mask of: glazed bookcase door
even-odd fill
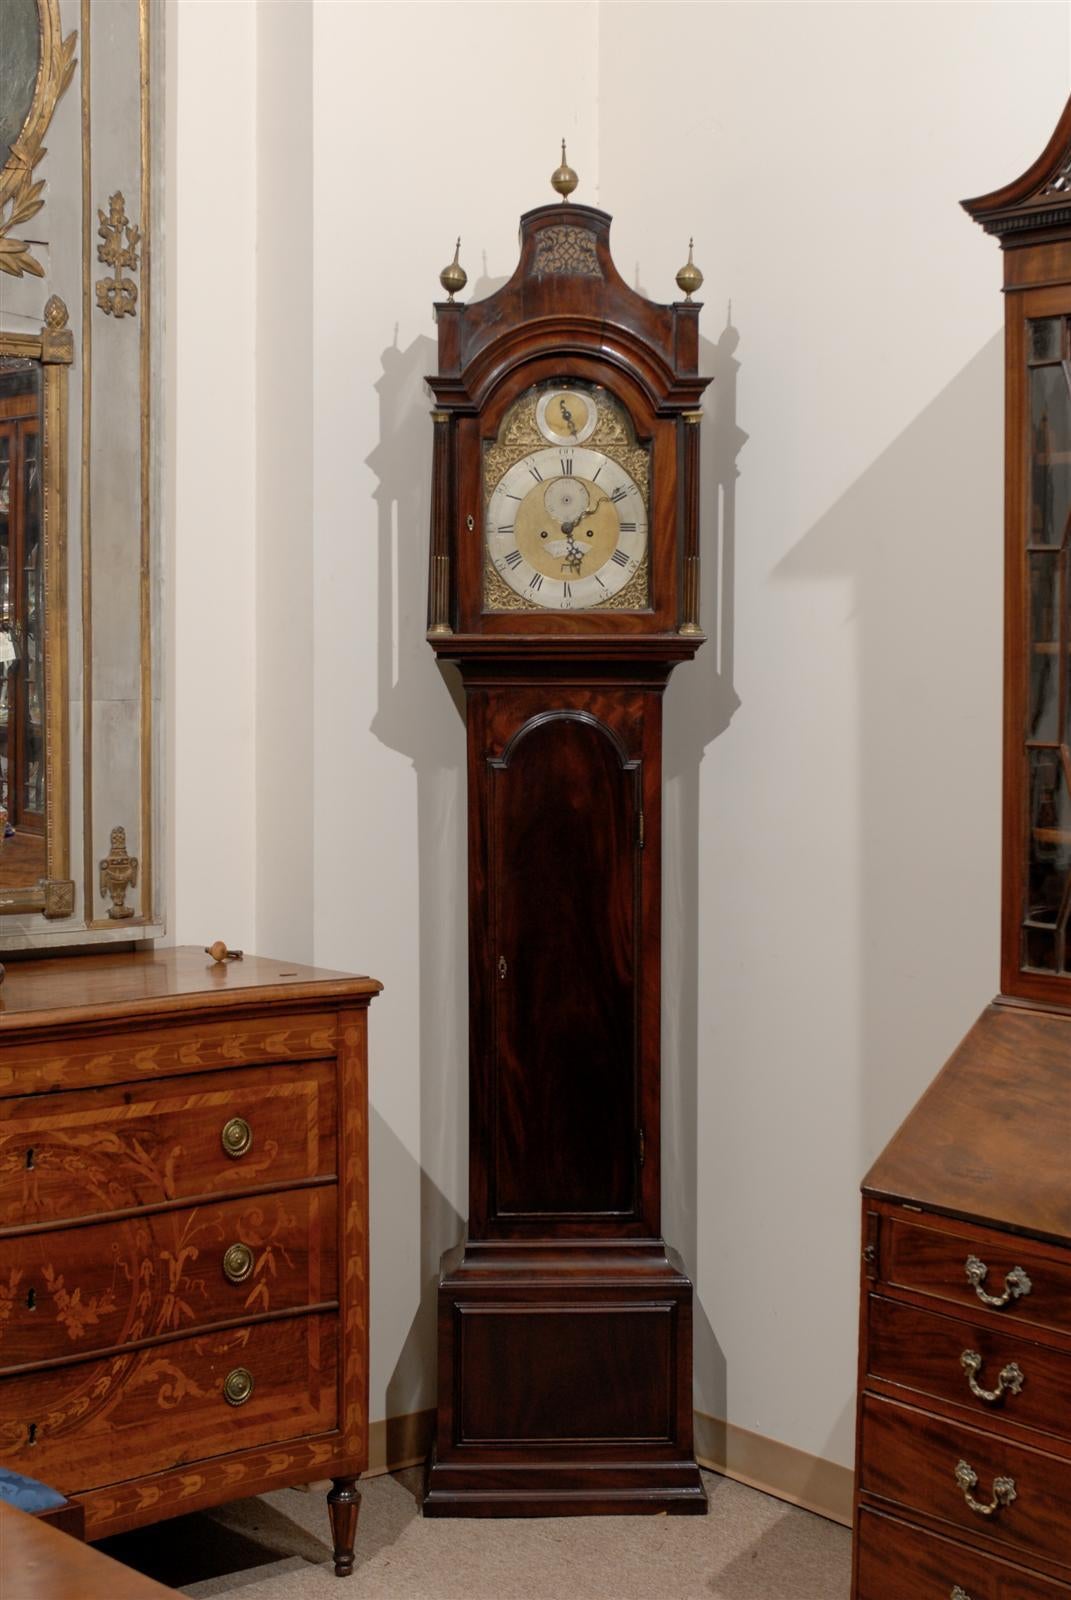
[[[1056,979],[1071,977],[1071,703],[1071,294],[1065,289],[1024,294],[1021,317],[1010,320],[1008,334],[1008,548],[1006,553],[1009,654],[1006,741],[1006,821],[1004,962],[1006,991],[1044,994]]]

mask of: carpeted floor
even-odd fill
[[[849,1533],[845,1529],[716,1475],[705,1474],[711,1503],[709,1516],[490,1520],[421,1519],[417,1502],[421,1474],[416,1470],[364,1482],[355,1574],[341,1585],[333,1576],[324,1495],[291,1490],[233,1504],[209,1515],[190,1516],[110,1540],[103,1549],[191,1597],[233,1596],[237,1600],[586,1600],[845,1600],[849,1593]]]

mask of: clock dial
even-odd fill
[[[551,443],[565,445],[578,445],[584,443],[594,431],[597,424],[597,409],[592,397],[582,391],[562,388],[547,391],[540,396],[536,409],[536,424],[541,434]]]
[[[647,509],[642,491],[622,465],[597,449],[565,447],[535,450],[510,466],[493,490],[487,508],[486,535],[490,560],[503,581],[528,604],[550,610],[597,608],[622,589],[639,567],[647,548]]]

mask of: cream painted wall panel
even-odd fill
[[[586,198],[614,212],[614,254],[630,281],[667,300],[692,231],[706,279],[706,359],[716,375],[704,441],[707,646],[673,678],[666,711],[666,1231],[698,1273],[697,1400],[703,1409],[821,1456],[848,1461],[854,1365],[858,1178],[996,984],[1000,526],[1000,275],[997,251],[955,204],[1018,173],[1046,141],[1066,94],[1066,6],[916,6],[315,4],[311,56],[312,232],[290,234],[285,181],[259,165],[281,157],[279,127],[267,128],[285,27],[304,28],[248,5],[186,0],[177,7],[176,310],[176,862],[179,938],[250,942],[268,928],[323,963],[376,973],[388,986],[373,1011],[373,1416],[401,1413],[434,1400],[433,1279],[440,1249],[458,1238],[465,1205],[465,820],[462,720],[423,640],[430,434],[422,376],[433,366],[436,278],[460,230],[471,292],[484,293],[514,269],[517,214],[544,200],[563,131]],[[312,777],[272,761],[281,710],[255,706],[258,690],[284,684],[270,641],[287,617],[286,527],[270,487],[279,483],[300,549],[307,504],[267,453],[283,435],[285,362],[264,344],[276,324],[311,406],[312,588],[294,587],[295,680],[314,691],[293,748],[312,751]],[[271,877],[292,793],[296,852],[280,864],[296,906],[293,928]],[[225,419],[204,404],[204,375],[226,347]],[[293,259],[284,263],[290,317],[270,258],[289,248],[310,265],[311,311]],[[227,295],[205,265],[205,241],[226,239]],[[582,78],[561,72],[561,16]],[[307,141],[297,125],[290,174],[297,181]],[[297,860],[312,860],[303,898]],[[257,861],[261,823],[273,844]]]
[[[254,764],[255,539],[256,127],[256,8],[251,0],[178,0],[173,20],[174,54],[167,76],[175,100],[174,233],[169,309],[179,328],[173,356],[175,511],[174,801],[173,838],[176,903],[172,934],[177,942],[205,943],[221,935],[233,946],[254,946],[257,797]]]
[[[434,1402],[434,1279],[440,1251],[459,1239],[465,1210],[466,1004],[464,733],[461,717],[424,641],[431,428],[423,376],[435,366],[433,300],[444,297],[437,278],[460,232],[471,294],[483,295],[512,272],[517,260],[517,219],[522,211],[553,197],[548,182],[565,135],[587,199],[596,200],[596,12],[594,6],[569,7],[568,71],[562,71],[561,7],[525,4],[502,6],[321,4],[315,7],[314,466],[316,664],[315,669],[315,936],[318,961],[376,974],[387,986],[372,1015],[373,1144],[372,1415],[403,1412]]]
[[[257,118],[256,527],[256,949],[311,962],[314,948],[313,850],[314,735],[313,726],[315,633],[313,609],[313,307],[307,251],[292,246],[291,240],[311,238],[313,222],[313,6],[287,0],[260,9],[257,38]]]
[[[714,632],[717,541],[730,557],[719,587],[720,627],[695,664],[676,673],[667,700],[666,1024],[667,1230],[697,1270],[697,1402],[702,1409],[820,1456],[850,1462],[856,1328],[858,1179],[997,984],[999,822],[1001,297],[998,253],[956,204],[1019,173],[1045,143],[1065,100],[1069,17],[1066,6],[615,5],[604,7],[600,38],[600,168],[604,205],[615,214],[616,252],[653,296],[666,297],[692,231],[704,273],[706,361],[717,376],[708,404],[704,494],[707,627]],[[689,40],[682,57],[659,46],[676,29]]]

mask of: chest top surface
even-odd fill
[[[175,947],[157,950],[14,962],[9,965],[0,992],[0,1048],[6,1036],[26,1030],[143,1016],[155,1018],[306,1002],[317,1004],[366,1004],[383,986],[376,980],[264,957],[248,956],[218,965],[198,947]]]
[[[903,1201],[955,1216],[1071,1245],[1071,1187],[1067,1182],[1071,1151],[1071,1016],[995,1003],[982,1014],[871,1169],[863,1185],[865,1194]]]

